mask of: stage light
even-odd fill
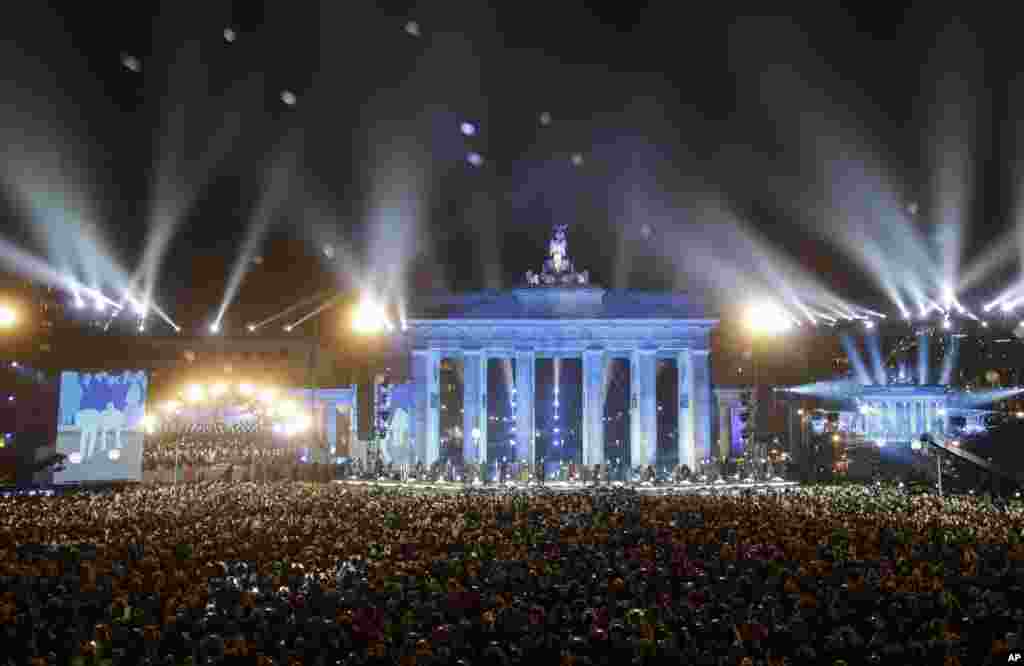
[[[1000,310],[1004,313],[1008,313],[1013,311],[1013,305],[1009,303],[1004,303],[1000,305]]]
[[[289,106],[293,106],[297,103],[297,98],[295,94],[288,90],[283,90],[280,95],[281,101],[285,104]]]
[[[837,433],[833,435],[832,440],[834,442],[838,443],[840,440],[840,435]]]
[[[14,326],[17,322],[17,315],[14,309],[8,306],[0,305],[0,328],[9,328]]]
[[[386,311],[382,305],[368,298],[364,298],[357,307],[353,315],[352,324],[353,329],[358,333],[365,334],[372,334],[377,333],[386,328],[389,323]]]
[[[749,330],[759,335],[780,333],[789,330],[792,326],[792,321],[782,309],[769,303],[760,303],[749,306],[746,313],[746,324]]]
[[[870,330],[874,328],[874,322],[868,320],[864,322],[864,325],[866,329]]]
[[[140,332],[140,333],[145,331],[145,325],[143,322],[139,322],[138,327],[138,332]]]
[[[1016,417],[1019,419],[1024,419],[1024,412],[1020,411],[1019,410],[1016,414]]]
[[[247,327],[247,329],[250,333],[255,332],[256,328],[257,327],[253,324],[248,324]]]
[[[190,402],[194,403],[202,401],[205,396],[205,391],[203,386],[198,384],[193,384],[188,387],[186,395],[186,399]]]
[[[225,41],[229,43],[234,42],[237,36],[235,30],[229,27],[223,30],[223,36]]]
[[[219,322],[214,322],[210,324],[209,328],[210,332],[214,334],[219,333],[220,329],[220,326]]]
[[[948,318],[944,319],[944,320],[942,325],[944,329],[948,330],[950,329],[952,325],[951,321]]]
[[[981,325],[983,328],[987,328],[988,327],[988,323],[986,321],[982,321],[981,324]]]
[[[74,298],[74,307],[77,309],[81,309],[85,307],[85,302],[80,296],[76,294]]]
[[[283,329],[286,333],[290,333],[293,329],[294,328],[290,325],[285,325],[283,328]]]
[[[478,167],[482,166],[484,161],[483,156],[476,152],[471,152],[466,157],[467,161],[471,166]]]
[[[467,137],[473,137],[476,133],[476,126],[469,122],[462,122],[460,126],[460,130],[463,135]]]
[[[960,441],[958,440],[952,440],[951,445],[954,447],[959,447],[960,445]]]
[[[95,309],[100,312],[104,312],[106,308],[106,305],[102,295],[97,295],[94,304]]]

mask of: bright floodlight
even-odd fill
[[[216,322],[211,323],[209,327],[210,332],[215,334],[219,332],[220,330],[220,326],[219,322],[214,321]]]
[[[247,329],[251,334],[251,332],[255,332],[256,328],[255,324],[249,324],[247,325]]]
[[[1013,305],[1009,303],[1004,303],[1000,305],[1000,310],[1005,313],[1011,312],[1013,309]]]
[[[193,384],[188,387],[186,395],[187,400],[194,403],[202,401],[205,396],[205,391],[202,385],[197,384]]]
[[[746,312],[746,325],[753,332],[757,334],[775,334],[787,331],[792,327],[792,321],[782,309],[769,303],[751,305]]]
[[[0,305],[0,328],[8,328],[14,326],[17,321],[17,316],[15,310],[8,306]]]
[[[293,329],[292,325],[285,325],[283,328],[284,331],[290,333]]]
[[[378,303],[367,298],[364,298],[357,307],[354,313],[352,323],[353,329],[357,332],[363,334],[374,334],[391,327],[391,325],[384,307]]]
[[[103,298],[101,294],[97,293],[94,304],[96,310],[100,312],[104,311],[106,306]]]
[[[874,322],[870,321],[871,320],[866,320],[864,324],[866,329],[870,330],[874,328]]]

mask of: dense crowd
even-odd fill
[[[345,484],[271,483],[207,483],[132,487],[100,493],[0,498],[0,630],[5,640],[0,663],[105,664],[568,664],[691,663],[705,664],[1004,664],[1024,625],[1024,508],[975,497],[908,496],[898,489],[879,487],[815,487],[792,492],[649,496],[622,489],[557,494],[546,492],[385,490]]]
[[[234,479],[261,480],[288,477],[288,471],[297,461],[299,451],[315,444],[310,438],[300,435],[284,438],[270,429],[254,424],[241,424],[229,425],[218,424],[192,424],[180,429],[166,429],[146,435],[143,450],[143,469],[148,472],[156,472],[161,479],[174,473],[176,468],[182,476],[198,480],[209,474],[210,469],[216,467],[223,473],[223,467],[230,466]]]

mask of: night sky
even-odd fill
[[[28,2],[0,26],[0,138],[8,148],[3,159],[2,238],[43,258],[59,272],[86,252],[67,201],[86,201],[103,250],[130,274],[142,262],[148,243],[165,233],[153,299],[184,327],[203,327],[223,299],[229,276],[239,261],[250,267],[225,318],[233,326],[266,317],[324,286],[351,289],[368,284],[399,299],[427,286],[465,289],[510,286],[541,264],[553,223],[569,224],[569,255],[602,286],[700,291],[722,304],[764,276],[734,276],[751,265],[723,217],[706,215],[712,197],[770,265],[778,261],[785,285],[892,312],[885,290],[829,226],[857,223],[820,209],[815,198],[824,173],[806,156],[816,148],[844,161],[849,147],[867,155],[900,206],[915,204],[922,212],[906,225],[928,240],[943,222],[935,155],[950,150],[949,118],[970,145],[963,179],[971,183],[955,224],[962,230],[961,268],[992,251],[1018,210],[1022,103],[1014,22],[988,25],[937,15],[934,3],[863,18],[829,8],[793,20],[740,18],[671,3],[595,12],[574,4],[291,2],[126,3],[115,9],[82,2],[47,8]],[[1015,280],[1020,252],[1012,252],[964,290],[993,295]],[[928,261],[903,259],[901,243],[880,239],[895,280],[928,281]],[[472,138],[459,132],[463,121],[475,125]],[[850,197],[873,197],[873,192],[851,188]],[[484,159],[479,167],[466,162],[471,151]],[[833,128],[844,141],[829,143]]]

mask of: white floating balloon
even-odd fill
[[[137,57],[129,55],[123,55],[121,61],[124,67],[133,72],[137,72],[141,71],[141,61]]]

